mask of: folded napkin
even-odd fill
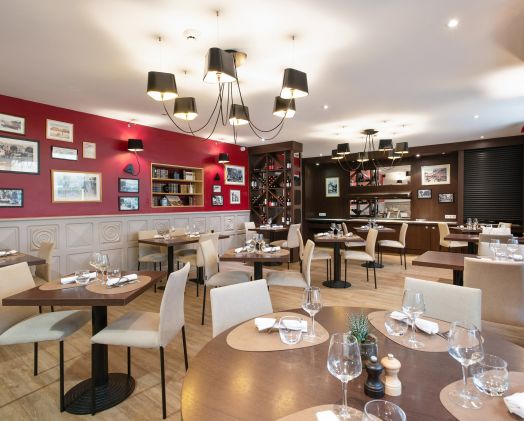
[[[235,253],[240,253],[244,251],[246,251],[247,248],[245,247],[238,247],[240,248],[236,248],[234,249]]]
[[[269,228],[272,226],[268,225],[260,225],[259,228]]]
[[[380,229],[384,228],[384,226],[380,225],[377,227]]]
[[[200,234],[198,233],[191,233],[193,234],[189,234],[190,239],[191,238],[195,238],[200,237]]]
[[[77,277],[78,276],[72,275],[74,276],[62,277],[60,281],[63,285],[72,283],[76,281]],[[96,278],[97,273],[95,272],[90,272],[89,275],[89,279],[93,279]]]
[[[153,238],[158,239],[164,238],[163,237],[163,236],[159,234],[155,234]]]
[[[327,410],[325,411],[320,411],[315,414],[317,421],[338,421],[339,419],[337,415],[332,411],[331,410]]]
[[[315,235],[319,237],[323,236],[327,236],[329,234],[325,232],[320,232],[322,233],[318,233]]]
[[[16,254],[18,252],[15,250],[10,250],[8,251],[0,251],[0,257],[12,255]]]
[[[268,246],[263,248],[263,252],[267,253],[280,251],[280,247],[279,246],[271,247]]]
[[[128,282],[134,281],[134,280],[138,279],[138,275],[136,274],[128,274],[130,275],[123,276],[119,278],[115,277],[116,278],[109,278],[107,281],[107,285],[109,286],[122,285]]]
[[[509,412],[515,414],[520,417],[524,419],[524,392],[520,393],[516,393],[509,396],[504,397],[503,399]]]
[[[364,225],[359,228],[363,229],[369,229],[369,226],[368,225]]]
[[[269,329],[273,327],[276,329],[279,327],[277,323],[277,319],[273,318],[268,318],[260,317],[255,319],[254,323],[258,330],[261,331]],[[288,320],[286,323],[286,327],[292,329],[297,329],[301,328],[302,332],[307,332],[307,321],[302,319],[300,325],[294,321]]]
[[[415,325],[420,330],[428,334],[435,334],[439,332],[439,328],[438,323],[423,319],[417,318]],[[402,321],[408,319],[407,315],[401,312],[397,311],[393,311],[390,316],[394,319]]]

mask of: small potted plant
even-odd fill
[[[369,333],[369,323],[366,315],[362,312],[359,314],[351,314],[349,318],[350,330],[351,334],[356,337],[360,347],[361,356],[363,360],[367,360],[373,355],[378,357],[378,351],[377,338],[373,334]]]

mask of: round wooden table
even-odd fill
[[[263,279],[263,265],[267,263],[276,263],[280,264],[284,262],[289,262],[290,256],[289,250],[285,249],[281,249],[275,252],[258,253],[254,252],[244,252],[236,253],[234,249],[230,249],[220,256],[220,261],[229,261],[252,262],[254,265],[254,280]]]
[[[210,420],[218,421],[231,420],[274,420],[309,407],[324,404],[340,404],[342,397],[341,383],[328,372],[326,365],[329,341],[316,346],[294,350],[265,352],[245,352],[232,349],[226,343],[228,330],[210,341],[191,362],[183,384],[181,398],[181,410],[183,421]],[[445,352],[438,353],[415,351],[401,346],[388,339],[377,331],[372,329],[378,338],[380,358],[392,352],[402,365],[399,376],[402,383],[402,395],[398,397],[385,396],[386,399],[401,406],[406,413],[408,420],[437,420],[442,421],[455,419],[440,403],[439,394],[444,386],[462,378],[461,366]],[[495,354],[505,359],[511,371],[524,371],[524,349],[491,334],[484,334],[486,352]],[[348,331],[348,314],[362,310],[349,307],[324,307],[315,318],[331,333]],[[350,382],[348,388],[348,404],[360,410],[370,398],[364,394],[363,387],[366,377],[365,371],[360,377]],[[361,309],[366,313],[376,311],[372,309]]]

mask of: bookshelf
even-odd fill
[[[151,163],[151,205],[153,208],[164,207],[200,207],[204,206],[204,187],[203,168],[165,164]]]

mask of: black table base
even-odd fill
[[[459,270],[453,270],[453,285],[462,286],[463,286],[463,271]]]
[[[351,283],[350,282],[346,282],[339,280],[328,280],[321,283],[325,286],[329,288],[347,288],[351,287]]]
[[[253,280],[264,279],[263,276],[263,262],[257,261],[255,261],[254,264],[254,276]]]
[[[376,262],[366,262],[361,264],[362,267],[373,268],[383,268],[384,266],[383,264]]]

